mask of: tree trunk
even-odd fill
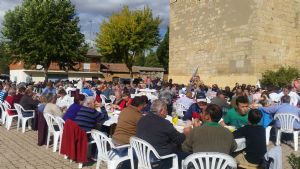
[[[44,68],[44,73],[45,77],[44,81],[45,85],[48,81],[48,68]]]

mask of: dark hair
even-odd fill
[[[129,91],[127,90],[123,92],[123,96],[127,96],[130,97],[131,95]]]
[[[60,89],[58,92],[58,94],[66,95],[67,94],[65,90],[64,89]]]
[[[281,97],[281,102],[284,103],[290,103],[290,99],[291,100],[289,95],[285,95]]]
[[[206,111],[205,109],[206,114],[210,115],[212,121],[215,122],[219,122],[222,117],[222,110],[218,105],[214,104],[209,104],[206,109]]]
[[[248,114],[248,121],[252,124],[258,124],[260,121],[262,117],[262,113],[257,109],[251,109]]]
[[[141,97],[143,96],[138,96],[134,97],[132,102],[131,105],[137,107],[143,105],[147,103],[144,98]]]
[[[239,103],[241,103],[248,104],[249,102],[248,97],[246,96],[238,96],[236,100],[236,104],[238,107]]]
[[[18,88],[19,93],[25,92],[26,88],[23,86],[22,86]]]
[[[79,94],[75,96],[74,99],[74,103],[80,104],[79,103],[80,101],[84,101],[85,100],[85,96],[83,94]]]

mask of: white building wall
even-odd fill
[[[22,70],[10,70],[10,80],[12,81],[16,81],[18,83],[22,82],[26,82],[26,77],[28,76],[24,71],[24,69],[20,69]]]

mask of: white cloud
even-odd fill
[[[99,25],[102,21],[113,13],[119,11],[123,5],[128,5],[130,9],[142,9],[147,4],[153,11],[153,16],[158,16],[163,20],[160,26],[160,30],[162,35],[164,34],[169,23],[169,0],[72,0],[76,7],[78,16],[79,16],[80,20],[81,31],[85,34],[87,41],[93,40],[95,37],[97,32],[99,32]],[[0,29],[2,23],[5,12],[13,8],[17,5],[21,3],[21,0],[0,0]]]

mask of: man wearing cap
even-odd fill
[[[193,103],[192,94],[192,92],[187,92],[186,95],[180,98],[175,102],[178,104],[180,104],[184,106],[185,108],[189,108]]]
[[[221,90],[219,90],[216,95],[216,97],[214,97],[211,101],[212,104],[214,104],[218,105],[221,109],[226,108],[230,107],[229,106],[226,100],[224,92]]]
[[[193,118],[199,118],[199,114],[203,112],[206,108],[207,107],[207,103],[206,96],[204,95],[199,95],[197,99],[197,102],[192,104],[189,108],[185,113],[183,118],[181,119],[186,120],[192,120],[193,116],[195,116],[195,115],[197,116]]]

